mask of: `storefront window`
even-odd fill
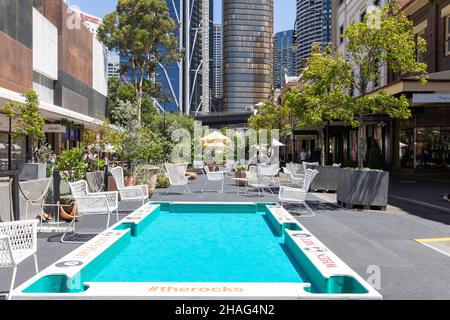
[[[439,128],[416,128],[416,168],[443,168],[450,169],[450,127],[444,128],[437,127]]]
[[[415,130],[411,129],[400,130],[400,138],[399,149],[400,153],[399,155],[401,166],[401,168],[413,168],[414,166],[414,131]]]

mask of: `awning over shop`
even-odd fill
[[[40,107],[41,111],[41,115],[47,120],[51,120],[53,121],[57,120],[66,119],[72,121],[77,124],[84,125],[87,129],[93,128],[98,125],[102,125],[104,121],[64,108],[42,101],[41,100]],[[18,93],[4,88],[0,88],[0,106],[4,105],[9,101],[15,101],[21,103],[25,103],[25,98]]]

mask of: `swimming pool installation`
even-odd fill
[[[150,202],[27,281],[12,292],[12,299],[217,299],[381,299],[381,295],[325,246],[283,208],[275,204],[265,203],[218,203]]]

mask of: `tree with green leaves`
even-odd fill
[[[382,9],[369,11],[363,22],[350,24],[343,36],[347,41],[346,56],[341,55],[332,48],[328,48],[321,53],[318,49],[313,51],[303,75],[305,83],[303,92],[289,94],[286,102],[294,107],[301,119],[300,125],[316,125],[323,133],[323,125],[325,121],[340,120],[349,123],[354,127],[358,127],[359,132],[358,151],[358,165],[361,169],[364,165],[365,145],[365,120],[368,115],[379,114],[387,114],[393,119],[406,119],[411,117],[408,101],[404,95],[397,97],[387,95],[384,90],[373,91],[377,83],[381,83],[381,71],[406,73],[422,82],[426,82],[425,75],[427,68],[426,64],[418,62],[415,55],[424,53],[426,49],[426,43],[424,39],[414,35],[412,22],[405,17],[397,3],[391,2]],[[353,87],[359,91],[358,95],[353,95]]]
[[[108,79],[108,98],[109,118],[111,123],[125,128],[128,126],[134,126],[138,119],[138,114],[136,104],[136,95],[134,86],[127,84],[121,84],[119,79],[112,77]],[[157,113],[157,111],[151,98],[148,94],[143,96],[141,104],[141,122],[142,126],[149,124],[153,115]]]
[[[45,135],[43,129],[45,122],[44,118],[40,115],[39,100],[39,95],[32,89],[22,94],[22,96],[26,99],[25,103],[20,103],[12,101],[7,103],[4,107],[4,109],[7,114],[15,123],[15,129],[14,133],[16,137],[28,137],[32,151],[36,147],[37,143],[43,139]]]
[[[299,120],[297,126],[302,128],[315,129],[319,133],[321,149],[321,162],[325,164],[325,143],[324,130],[327,122],[341,119],[343,117],[347,119],[352,117],[351,110],[347,108],[349,101],[346,91],[352,82],[351,65],[340,53],[330,48],[323,53],[320,52],[320,48],[315,46],[308,61],[308,66],[303,72],[304,87],[302,91],[294,90],[287,92],[285,99],[285,107],[293,110],[295,115]]]
[[[249,128],[253,129],[257,131],[260,129],[265,129],[269,132],[272,130],[276,129],[281,132],[286,131],[290,129],[288,118],[289,118],[290,111],[287,107],[283,107],[275,106],[270,100],[265,101],[265,105],[258,108],[257,114],[250,117],[248,121]]]
[[[413,22],[408,19],[401,10],[400,4],[392,0],[381,10],[376,8],[369,11],[362,22],[350,24],[342,37],[347,40],[346,56],[348,60],[354,65],[354,75],[351,87],[359,91],[360,97],[352,100],[349,106],[354,116],[350,122],[359,127],[358,158],[358,167],[363,167],[364,156],[366,152],[364,135],[365,129],[364,120],[367,115],[374,114],[388,114],[391,118],[404,119],[412,117],[408,102],[405,96],[395,97],[387,95],[382,89],[371,94],[367,94],[381,82],[381,70],[403,74],[407,74],[423,83],[426,82],[427,65],[417,61],[417,57],[426,52],[426,41],[420,36],[415,35],[413,29]]]
[[[98,30],[98,38],[105,46],[128,60],[127,69],[121,69],[121,73],[130,73],[135,91],[139,127],[142,117],[141,110],[144,93],[153,96],[159,95],[156,85],[149,79],[157,72],[158,63],[167,64],[174,60],[178,59],[177,42],[175,35],[176,24],[171,17],[165,0],[118,0],[116,10],[106,15]]]

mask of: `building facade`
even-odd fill
[[[331,40],[332,32],[331,26],[332,16],[332,0],[297,0],[296,12],[295,33],[296,42],[298,46],[297,57],[297,70],[299,73],[305,60],[311,55],[311,49],[314,44],[320,44],[322,48],[326,47]],[[340,2],[358,2],[354,0],[352,1],[344,0]]]
[[[273,81],[273,0],[223,0],[223,65],[224,69],[223,90],[223,110],[229,112],[242,112],[271,97]]]
[[[213,76],[212,89],[212,93],[213,99],[221,99],[223,94],[223,56],[222,33],[222,24],[214,24],[213,43],[213,67],[212,72]]]
[[[213,0],[167,0],[167,6],[172,18],[178,26],[175,35],[178,41],[180,52],[184,51],[184,57],[182,61],[174,61],[166,65],[159,64],[156,75],[154,80],[162,85],[162,93],[167,93],[170,98],[169,102],[162,103],[158,98],[154,100],[159,109],[172,112],[181,112],[188,114],[198,111],[209,111],[210,107],[211,95],[210,91],[213,75],[211,71],[213,67]]]
[[[274,69],[273,73],[274,77],[274,89],[281,89],[284,83],[284,79],[286,75],[290,77],[298,75],[297,68],[297,61],[296,57],[297,53],[297,47],[294,41],[294,30],[287,30],[275,34],[274,41],[274,64],[273,62]]]
[[[120,79],[120,57],[117,55],[109,53],[107,59],[107,68],[108,78],[111,77],[115,78]]]
[[[428,82],[424,85],[405,74],[397,74],[387,71],[387,68],[380,70],[380,81],[369,88],[370,92],[384,90],[387,94],[398,97],[404,95],[409,101],[412,114],[411,119],[399,121],[391,119],[386,115],[375,115],[368,118],[366,127],[367,157],[371,149],[376,143],[380,148],[387,168],[404,174],[439,173],[450,170],[450,0],[429,1],[425,0],[404,0],[399,2],[402,6],[402,11],[413,23],[413,30],[415,34],[423,37],[427,43],[427,52],[416,59],[428,65]],[[348,24],[362,21],[367,10],[372,6],[384,6],[388,0],[344,1],[337,0],[332,4],[336,10],[333,18],[335,29],[333,40],[334,44],[345,54],[346,42],[339,36],[345,32]],[[332,124],[330,128],[330,149],[334,162],[340,162],[348,164],[356,163],[358,158],[357,149],[357,130],[342,124]],[[357,90],[353,90],[356,97],[360,94]]]
[[[24,102],[21,94],[32,88],[39,94],[41,113],[48,123],[45,127],[47,142],[52,145],[56,153],[80,144],[84,128],[91,128],[102,122],[107,112],[107,85],[106,52],[103,46],[81,21],[76,16],[63,0],[17,0],[17,1],[0,1],[0,107],[9,101]],[[4,115],[0,115],[0,122],[4,123]]]

